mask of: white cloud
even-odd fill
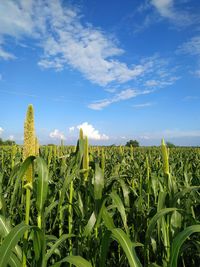
[[[162,78],[162,73],[160,76],[161,79],[159,80],[147,80],[144,85],[148,87],[159,87],[161,88],[166,86],[173,85],[175,82],[176,81],[180,79],[180,77],[176,76],[171,76],[165,77],[165,74]]]
[[[34,28],[33,15],[33,5],[34,1],[28,0],[17,0],[15,1],[1,1],[0,6],[0,34],[4,35],[2,34],[13,36],[17,38],[18,38],[24,34],[28,34],[32,35]]]
[[[161,16],[168,17],[169,17],[169,18],[174,16],[173,9],[173,0],[151,0],[151,4],[157,9]]]
[[[3,49],[0,45],[0,59],[7,60],[15,59],[16,57],[12,54],[8,52],[7,52],[4,50]]]
[[[198,63],[200,62],[200,35],[199,35],[192,37],[192,38],[185,42],[181,45],[178,48],[176,52],[179,54],[180,53],[191,55],[196,57],[199,62]],[[198,69],[192,72],[190,72],[196,76],[196,77],[200,77],[200,70],[198,67]]]
[[[200,36],[195,36],[193,37],[188,41],[184,43],[180,46],[179,45],[178,52],[180,52],[196,56],[200,56]]]
[[[0,129],[0,136],[3,132],[4,130],[1,126]]]
[[[50,132],[49,136],[52,138],[57,139],[61,139],[65,140],[65,138],[64,134],[57,129],[53,130],[52,132]]]
[[[145,82],[145,86],[151,87],[155,87],[155,86],[159,85],[159,82],[155,80],[149,80]]]
[[[142,108],[149,107],[153,105],[154,105],[154,103],[148,102],[147,103],[137,104],[133,105],[134,108]]]
[[[86,25],[82,23],[79,13],[71,7],[62,5],[60,0],[49,1],[37,0],[39,1],[27,0],[16,1],[0,1],[0,36],[2,40],[4,36],[9,36],[21,39],[28,36],[38,40],[38,44],[44,49],[44,55],[38,63],[38,65],[44,68],[53,68],[61,71],[65,66],[70,66],[79,71],[88,79],[93,82],[103,86],[111,82],[115,82],[122,83],[128,81],[137,77],[145,71],[143,66],[138,65],[128,66],[127,64],[116,59],[116,56],[121,55],[124,51],[116,45],[114,40],[99,29],[97,29],[91,25]],[[0,56],[5,59],[12,59],[13,55],[1,49]],[[10,16],[5,16],[8,12]]]
[[[100,110],[108,106],[113,103],[119,102],[121,101],[130,99],[136,97],[140,95],[148,94],[154,91],[150,90],[140,91],[133,89],[126,89],[117,94],[113,97],[109,99],[105,99],[97,101],[88,105],[89,108],[92,109],[96,110]]]
[[[151,4],[157,11],[159,13],[161,17],[169,19],[171,21],[177,25],[182,27],[189,26],[194,24],[199,23],[199,16],[195,14],[195,9],[194,11],[190,13],[188,10],[188,5],[185,9],[185,6],[183,5],[180,7],[178,7],[178,1],[172,0],[151,0],[150,2]],[[184,4],[184,2],[181,3]]]
[[[73,132],[75,129],[75,127],[73,126],[69,128],[69,132]]]
[[[109,137],[108,136],[104,134],[100,134],[98,130],[95,129],[93,125],[88,123],[89,122],[83,122],[83,123],[77,126],[76,128],[80,130],[80,128],[82,128],[84,135],[88,137],[88,139],[95,140],[109,140]]]
[[[14,140],[14,135],[11,135],[7,138],[12,141]]]
[[[37,64],[42,68],[53,68],[58,71],[62,71],[64,68],[71,67],[79,71],[88,80],[101,86],[105,86],[109,84],[121,84],[132,80],[137,81],[138,78],[143,76],[151,71],[155,70],[155,66],[156,62],[148,61],[135,62],[129,65],[117,58],[126,51],[119,47],[115,39],[99,29],[90,24],[83,23],[80,12],[70,6],[62,5],[62,1],[56,0],[52,1],[42,0],[32,1],[34,0],[17,0],[15,1],[0,1],[0,45],[6,42],[5,36],[9,36],[21,41],[26,37],[32,38],[38,44],[43,50],[43,54]],[[7,60],[15,58],[14,56],[0,47],[0,57]],[[10,16],[6,16],[7,12]]]

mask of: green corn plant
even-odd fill
[[[169,157],[168,150],[165,143],[164,139],[162,139],[161,146],[163,161],[163,168],[164,174],[168,176],[170,172],[169,171]]]
[[[39,156],[39,142],[37,137],[35,137],[35,156]]]
[[[84,174],[83,172],[85,183],[88,179],[89,167],[89,160],[88,145],[88,140],[87,135],[84,140],[84,146],[83,161],[83,166]]]
[[[12,145],[11,158],[11,167],[13,170],[15,163],[15,157],[17,150],[17,149],[16,145]]]
[[[105,174],[105,151],[102,147],[101,152],[101,168],[104,176]]]
[[[34,113],[33,106],[29,104],[28,108],[25,121],[24,128],[24,140],[23,155],[24,161],[27,157],[31,156],[35,156],[35,137],[34,118]],[[31,194],[33,179],[33,165],[31,165],[28,169],[25,175],[25,180],[23,184],[26,190],[26,196],[25,205],[26,209],[25,214],[25,222],[28,226],[29,225],[29,221],[30,207],[31,203],[30,202],[31,198]],[[23,266],[26,266],[26,257],[24,253],[23,258]],[[27,241],[28,238],[28,232],[26,231],[24,236]]]

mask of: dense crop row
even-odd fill
[[[56,146],[48,146],[40,147],[39,156],[33,156],[35,152],[30,153],[19,146],[5,147],[0,147],[0,266],[34,266],[38,267],[53,266],[86,266],[100,267],[107,266],[130,267],[149,266],[191,267],[200,266],[200,151],[196,148],[174,148],[169,151],[163,142],[160,148],[93,147],[88,146],[88,142],[81,130],[79,139],[76,147]]]

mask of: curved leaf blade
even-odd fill
[[[128,236],[122,229],[116,228],[115,229],[111,229],[112,234],[111,237],[117,241],[121,246],[124,251],[125,255],[126,254],[130,267],[142,267],[142,265],[136,254],[134,247],[134,243],[132,243]]]
[[[85,259],[80,256],[69,256],[65,258],[59,262],[51,266],[52,267],[58,267],[62,264],[60,263],[67,262],[74,265],[74,266],[79,267],[92,267],[91,263]]]
[[[8,262],[9,262],[13,247],[15,247],[24,234],[30,227],[23,222],[16,226],[15,226],[5,238],[0,248],[0,266],[7,266]]]
[[[177,263],[178,259],[179,251],[182,245],[187,238],[192,234],[198,232],[200,232],[200,225],[193,225],[186,228],[186,229],[179,233],[173,241],[171,249],[171,257],[169,267],[177,267]]]

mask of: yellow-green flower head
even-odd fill
[[[33,106],[31,105],[29,105],[28,108],[24,125],[24,141],[23,156],[24,160],[28,157],[32,155],[35,155],[36,150],[35,147],[35,136],[34,119],[34,113]]]

